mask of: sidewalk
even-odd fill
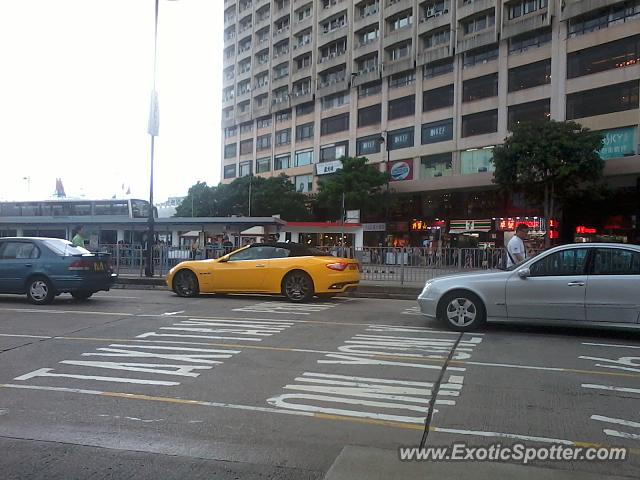
[[[349,296],[364,298],[373,298],[415,300],[421,291],[423,286],[423,282],[406,282],[402,285],[396,281],[381,281],[362,280],[357,291],[350,293]],[[113,288],[128,289],[166,289],[167,287],[163,277],[141,277],[137,275],[129,274],[120,274]]]

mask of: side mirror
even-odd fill
[[[524,279],[530,277],[531,273],[529,268],[522,268],[517,271],[517,273],[519,277]]]

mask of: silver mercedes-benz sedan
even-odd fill
[[[459,331],[469,331],[479,329],[488,321],[502,321],[547,324],[607,326],[640,328],[640,246],[623,244],[595,243],[565,245],[553,248],[504,270],[493,270],[486,272],[474,272],[441,277],[427,281],[418,299],[422,313],[430,318],[440,320],[450,328]]]

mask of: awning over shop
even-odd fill
[[[262,236],[265,234],[265,230],[263,226],[255,226],[241,232],[241,235],[246,236]]]
[[[450,220],[450,226],[449,233],[453,234],[457,234],[479,232],[489,232],[492,228],[492,223],[493,223],[491,219],[483,219],[479,220]]]

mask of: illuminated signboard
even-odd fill
[[[414,220],[410,222],[410,231],[425,231],[431,229],[445,228],[445,222],[441,220],[429,223],[425,221],[419,220]]]
[[[595,234],[597,233],[597,229],[584,226],[577,226],[575,230],[577,234]]]
[[[546,227],[544,219],[540,218],[534,218],[529,217],[525,218],[501,218],[497,220],[497,231],[515,231],[519,224],[525,224],[531,230],[539,232],[543,232],[546,231]]]

